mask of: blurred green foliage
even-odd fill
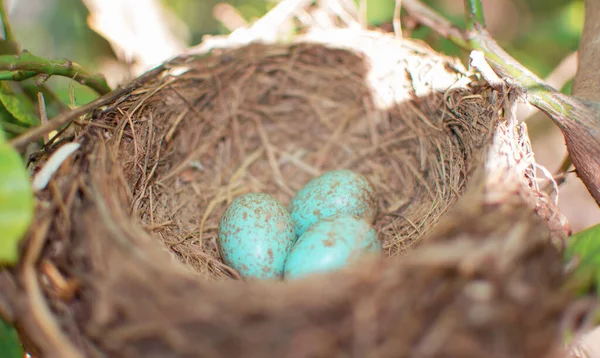
[[[510,3],[514,4],[518,12],[511,17],[498,20],[500,24],[489,30],[501,46],[520,62],[541,77],[547,76],[560,62],[563,58],[578,48],[584,16],[583,0],[520,0],[495,2],[491,0],[482,0],[484,4],[484,14],[487,20],[494,13],[489,9],[494,7],[492,3]],[[447,54],[457,56],[466,59],[467,55],[455,46],[451,42],[436,35],[429,29],[422,28],[415,32],[412,36],[424,40],[434,48]],[[464,28],[465,24],[463,13],[462,1],[436,0],[424,1],[443,14],[451,21],[459,27]],[[507,42],[505,34],[509,32],[517,32]]]
[[[487,24],[494,38],[514,57],[539,76],[545,77],[570,53],[577,49],[584,15],[583,0],[482,0]],[[107,41],[88,26],[87,21],[90,12],[81,0],[13,0],[9,13],[14,33],[20,46],[37,55],[52,59],[68,59],[76,62],[93,72],[111,71],[105,65],[108,60],[117,60],[113,50]],[[200,43],[204,35],[227,34],[228,30],[213,16],[213,9],[221,0],[161,0],[185,25],[190,35],[189,46]],[[83,105],[98,96],[94,91],[66,78],[54,76],[46,82],[63,102],[73,106]],[[405,29],[405,34],[423,40],[436,50],[460,58],[466,63],[469,55],[425,26],[414,29]],[[365,5],[368,23],[373,26],[388,25],[392,20],[396,0],[354,0],[356,4]],[[278,0],[226,0],[226,2],[236,8],[242,17],[249,22],[256,20],[277,4]],[[465,26],[463,0],[423,0],[459,27]],[[25,119],[29,127],[31,120],[25,113],[19,117],[19,109],[14,106],[0,109],[0,117],[10,138],[20,132],[19,119]],[[24,95],[8,87],[0,90],[0,100],[6,107],[15,97]],[[31,89],[29,96],[35,103],[36,83],[34,78],[24,82],[25,87]],[[48,117],[56,115],[59,110],[52,102],[47,102]],[[570,94],[570,81],[562,90]]]
[[[17,334],[15,329],[0,318],[0,350],[3,358],[23,358],[25,355]]]
[[[565,253],[565,257],[567,261],[574,259],[578,260],[579,262],[569,281],[569,287],[582,294],[587,293],[591,287],[595,287],[596,293],[600,297],[600,224],[597,224],[573,235],[569,237],[567,249]]]
[[[18,256],[18,244],[23,239],[24,235],[28,229],[33,217],[34,207],[34,197],[29,178],[29,174],[25,168],[25,164],[20,155],[6,140],[2,127],[0,127],[0,228],[2,228],[2,236],[0,236],[0,266],[7,264],[11,265],[17,262]]]
[[[87,22],[88,10],[81,0],[18,0],[9,15],[16,38],[22,48],[30,51],[35,54],[51,59],[68,59],[78,63],[93,72],[98,70],[102,62],[108,57],[114,57],[113,51],[107,41],[88,27]],[[74,104],[81,105],[90,101],[97,96],[94,91],[71,80],[54,76],[47,81],[50,86],[65,103],[70,104],[72,99],[76,99]],[[26,82],[33,85],[36,79],[30,79]]]
[[[494,37],[510,54],[539,76],[546,77],[570,52],[577,50],[583,19],[583,0],[482,0],[487,24]],[[89,11],[81,0],[13,0],[13,6],[8,10],[13,29],[20,46],[37,55],[53,59],[68,59],[76,62],[93,72],[101,72],[107,68],[102,66],[109,60],[115,60],[116,56],[108,42],[87,25]],[[163,4],[182,20],[190,34],[189,46],[198,44],[204,35],[227,34],[228,30],[213,16],[213,8],[222,0],[162,0]],[[66,78],[54,76],[47,83],[64,103],[74,106],[85,104],[97,96],[95,92]],[[421,39],[440,52],[459,57],[466,63],[469,55],[425,26],[407,32],[411,37]],[[393,17],[395,0],[354,0],[356,4],[366,5],[368,23],[373,26],[389,24]],[[236,9],[247,22],[255,21],[277,4],[278,0],[225,0]],[[465,27],[463,0],[423,0],[459,27]],[[5,121],[9,138],[18,133],[19,127],[9,128],[14,120]],[[58,109],[50,103],[47,109],[49,118],[58,113]],[[36,88],[35,79],[24,82],[30,88]],[[10,117],[5,110],[0,110],[0,119]],[[570,93],[570,82],[562,90]],[[8,109],[14,116],[14,110]]]
[[[0,101],[3,106],[0,112],[3,117],[6,116],[5,121],[9,123],[13,122],[14,124],[18,124],[25,127],[31,127],[39,124],[39,119],[35,114],[33,106],[26,96],[23,92],[15,91],[16,88],[12,88],[11,83],[7,81],[0,81]],[[10,113],[10,117],[6,115]]]
[[[374,25],[380,25],[384,23],[389,22],[392,20],[396,2],[393,0],[365,0],[367,20],[369,24]],[[354,2],[359,3],[359,0]]]
[[[519,12],[501,20],[501,24],[494,29],[493,34],[507,51],[538,75],[545,76],[569,53],[577,49],[583,20],[583,0],[517,0],[507,1],[483,0],[485,10],[494,10],[486,12],[486,19],[496,12],[495,7],[503,3],[511,3]],[[80,0],[20,0],[10,14],[16,35],[23,47],[41,56],[58,59],[67,57],[87,68],[94,69],[106,58],[115,56],[107,42],[86,25],[88,11]],[[199,43],[204,35],[228,33],[226,29],[212,16],[212,10],[219,0],[163,0],[163,4],[172,10],[187,26],[191,35],[191,45]],[[248,22],[257,19],[277,3],[273,0],[228,0]],[[364,0],[367,6],[367,16],[371,24],[378,25],[392,21],[395,0]],[[460,27],[464,25],[462,0],[424,0]],[[455,46],[426,29],[422,28],[413,33],[414,37],[424,39],[433,47],[450,55],[465,56]],[[69,98],[69,82],[52,80],[53,86],[57,87],[62,98]],[[90,99],[88,93],[79,95],[83,88],[75,88],[81,103]],[[517,33],[507,40],[504,32]]]

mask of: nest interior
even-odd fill
[[[443,94],[435,92],[433,81],[452,83],[458,76],[447,71],[448,60],[401,46],[387,54],[381,49],[363,53],[311,43],[299,43],[291,46],[251,45],[240,49],[220,51],[211,57],[188,64],[190,68],[181,75],[163,78],[141,90],[94,122],[116,128],[112,142],[124,171],[130,211],[183,262],[205,275],[219,277],[236,275],[220,262],[215,240],[219,220],[228,203],[237,196],[252,191],[269,193],[286,206],[297,191],[312,178],[328,170],[351,169],[365,175],[378,190],[380,214],[375,225],[388,256],[403,252],[427,232],[464,189],[469,173],[489,138],[494,109],[484,103],[483,97],[463,98],[450,112]]]
[[[542,357],[554,347],[564,296],[556,293],[562,278],[561,256],[550,243],[551,232],[565,235],[549,199],[535,190],[527,138],[514,122],[504,123],[514,100],[479,83],[456,85],[464,72],[460,64],[419,44],[379,33],[329,30],[286,45],[253,44],[239,48],[215,50],[209,55],[179,58],[165,65],[165,71],[105,107],[97,109],[75,133],[82,146],[39,196],[38,218],[25,255],[32,255],[31,242],[43,242],[41,283],[49,314],[43,324],[36,325],[34,308],[14,317],[36,348],[50,356],[173,357],[230,357],[331,357],[335,356],[426,357]],[[221,262],[215,244],[218,220],[234,197],[250,191],[267,192],[287,206],[294,193],[313,177],[327,170],[347,168],[364,174],[378,189],[380,213],[375,225],[388,257],[298,283],[246,282]],[[6,283],[18,280],[4,272],[0,280],[10,302],[34,295],[31,290]],[[58,286],[52,272],[75,285]]]

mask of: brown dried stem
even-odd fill
[[[81,354],[71,343],[59,328],[54,316],[47,304],[42,292],[38,279],[36,269],[36,264],[40,256],[46,237],[47,232],[51,222],[47,217],[32,237],[23,259],[22,279],[25,289],[29,314],[23,320],[27,326],[29,334],[38,336],[36,342],[44,342],[49,346],[41,348],[48,353],[48,358],[58,358],[65,357],[82,358]]]

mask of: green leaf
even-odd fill
[[[567,244],[567,248],[565,252],[565,257],[567,261],[575,259],[579,262],[569,281],[571,286],[577,291],[582,292],[589,290],[592,285],[595,285],[597,293],[600,294],[600,223],[569,237]]]
[[[560,21],[556,21],[555,24],[559,24],[562,30],[563,30],[569,34],[574,34],[578,36],[581,34],[583,21],[584,21],[585,10],[583,1],[571,1],[563,8]]]
[[[0,84],[0,100],[9,112],[22,124],[28,126],[32,126],[37,125],[39,121],[32,104],[26,96],[22,94],[17,94],[10,89],[6,82],[2,81]]]
[[[16,331],[13,327],[0,318],[0,352],[2,352],[2,358],[23,358],[25,354]]]
[[[18,258],[18,244],[27,230],[33,217],[34,199],[27,171],[23,162],[19,155],[10,144],[3,140],[0,143],[0,234],[0,264],[14,264]]]
[[[395,0],[366,0],[366,10],[367,20],[368,24],[373,25],[380,25],[387,22],[392,21],[396,4]]]
[[[6,139],[10,139],[17,135],[27,131],[28,126],[21,123],[11,115],[0,101],[0,131],[4,130],[4,135]]]

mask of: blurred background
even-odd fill
[[[276,0],[128,0],[5,0],[13,30],[22,47],[37,55],[55,59],[69,59],[82,65],[92,71],[105,74],[111,86],[120,84],[190,46],[199,44],[205,35],[228,34],[234,29],[256,20],[277,4]],[[483,0],[486,23],[494,38],[513,56],[532,71],[566,93],[570,92],[571,81],[576,69],[576,52],[583,23],[583,0]],[[566,153],[562,135],[552,122],[540,113],[524,110],[521,117],[526,118],[537,161],[551,173],[556,173]],[[600,210],[577,177],[571,173],[560,189],[559,205],[568,218],[575,233],[600,221]],[[366,10],[366,19],[369,25],[391,30],[395,0],[346,0],[360,2]],[[81,105],[95,98],[95,93],[66,79],[52,77],[48,83],[71,105]],[[426,28],[417,28],[409,36],[423,39],[436,50],[466,60],[467,55]],[[424,0],[457,25],[463,26],[463,0]]]

